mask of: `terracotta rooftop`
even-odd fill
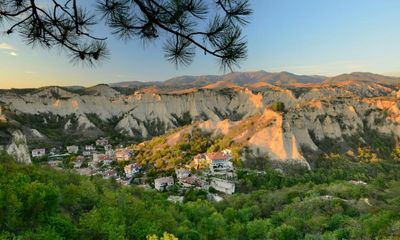
[[[207,153],[206,156],[210,159],[214,161],[215,160],[226,160],[224,161],[228,160],[229,156],[228,158],[228,155],[227,155],[222,152],[215,152],[211,153]]]

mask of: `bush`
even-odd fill
[[[400,162],[400,146],[398,146],[394,149],[393,150],[391,154],[392,159],[398,162]]]
[[[275,102],[271,105],[271,109],[274,111],[280,112],[284,112],[285,110],[285,104],[282,102]]]

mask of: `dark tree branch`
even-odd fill
[[[149,41],[166,37],[164,48],[166,58],[177,65],[189,65],[193,60],[196,48],[220,60],[221,67],[231,69],[247,56],[246,42],[242,35],[241,26],[249,23],[247,18],[252,12],[249,5],[249,0],[108,0],[96,0],[98,9],[102,15],[101,19],[112,29],[112,33],[123,39],[130,39],[136,37],[145,41]],[[92,64],[107,55],[107,50],[105,45],[106,37],[97,37],[92,34],[92,26],[99,23],[94,14],[84,10],[77,0],[49,0],[50,10],[37,5],[35,0],[21,1],[17,3],[13,0],[0,0],[0,21],[6,18],[10,24],[7,29],[7,33],[19,32],[29,44],[38,44],[48,47],[58,46],[72,54],[72,60],[82,60]],[[208,27],[204,27],[206,22],[209,21]]]

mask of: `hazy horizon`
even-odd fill
[[[387,77],[400,77],[400,75],[395,75],[383,74],[372,72],[346,72],[335,75],[327,76],[329,75],[309,74],[299,74],[294,72],[284,71],[275,71],[277,72],[262,70],[257,70],[253,71],[237,71],[225,73],[217,74],[212,74],[190,75],[179,75],[164,79],[152,81],[130,80],[115,81],[105,82],[99,82],[95,84],[66,84],[62,85],[58,84],[52,84],[33,87],[14,87],[4,88],[0,87],[0,89],[6,90],[9,89],[19,89],[38,88],[49,87],[53,86],[62,87],[86,87],[84,88],[92,87],[98,85],[105,84],[109,85],[118,83],[131,82],[137,82],[148,83],[155,82],[153,83],[159,82],[163,82],[172,79],[182,77],[189,77],[212,76],[223,76],[227,74],[234,73],[249,73],[258,72],[262,71],[270,73],[279,73],[286,72],[300,76],[317,76],[329,78],[338,76],[343,74],[362,73],[369,73],[381,75]]]

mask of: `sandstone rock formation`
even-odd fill
[[[355,136],[362,140],[362,133],[368,130],[374,130],[380,133],[400,138],[400,109],[399,86],[365,81],[336,81],[319,84],[313,83],[300,84],[296,83],[285,86],[276,86],[266,82],[254,83],[238,86],[231,82],[227,83],[217,81],[205,87],[184,90],[163,92],[156,88],[139,90],[131,94],[125,94],[105,84],[82,90],[78,93],[55,87],[47,88],[24,94],[6,92],[0,95],[0,103],[8,109],[8,116],[12,118],[23,114],[43,117],[42,123],[46,126],[51,116],[56,119],[60,119],[60,128],[69,132],[89,133],[94,131],[98,134],[103,133],[98,121],[109,124],[115,131],[137,139],[144,139],[163,134],[168,131],[185,125],[196,124],[203,130],[212,132],[217,135],[231,136],[232,141],[255,150],[261,154],[267,154],[272,159],[306,161],[303,149],[317,151],[321,149],[321,144],[326,138],[339,142]],[[268,108],[275,102],[283,102],[286,108],[284,113],[277,113]],[[28,126],[38,138],[46,136],[33,126]],[[170,140],[172,145],[179,137],[179,133],[174,140]]]

